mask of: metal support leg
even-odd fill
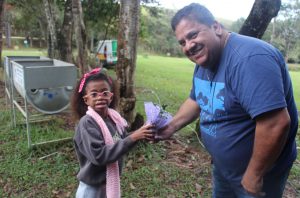
[[[15,92],[14,94],[14,88],[12,84],[10,85],[12,85],[11,90],[11,98],[12,106],[12,110],[13,124],[12,122],[14,128],[15,126],[16,128],[16,115],[14,101],[15,97],[14,96]],[[12,83],[13,83],[12,79],[11,82]]]
[[[27,98],[25,94],[24,101],[25,107],[25,111],[26,117],[25,115],[26,121],[26,130],[27,134],[28,146],[29,150],[32,146],[31,141],[30,127],[29,122],[29,115],[27,105]]]
[[[6,82],[10,79],[7,79],[6,75],[7,71],[5,69],[4,72],[4,77],[5,87],[6,101],[6,105],[7,111],[10,106],[10,113],[11,123],[11,127],[15,126],[12,124],[14,123],[13,120],[13,106],[12,99],[11,84],[10,84]]]

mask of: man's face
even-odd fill
[[[176,37],[178,41],[181,46],[183,52],[189,59],[195,63],[204,67],[211,68],[216,66],[219,61],[221,52],[223,47],[221,44],[221,37],[222,29],[220,25],[216,22],[210,27],[206,26],[208,25],[201,24],[195,21],[186,19],[182,19],[176,27],[175,32]]]

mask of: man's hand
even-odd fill
[[[263,177],[259,176],[256,175],[247,170],[244,175],[242,179],[241,183],[243,187],[246,191],[248,193],[252,196],[258,197],[262,197],[266,195],[264,194],[266,193],[262,192],[263,182]]]
[[[175,129],[169,124],[167,125],[161,129],[156,132],[155,135],[155,141],[165,140],[170,138],[173,134],[174,132],[175,134]]]
[[[261,115],[256,118],[256,126],[254,143],[253,152],[249,163],[247,168],[245,172],[241,183],[244,188],[249,194],[257,196],[263,196],[263,193],[261,192],[263,184],[263,177],[265,174],[272,166],[277,159],[286,143],[290,125],[290,118],[287,109],[283,108],[268,112]]]
[[[195,101],[190,98],[188,98],[181,106],[169,124],[165,127],[157,131],[155,136],[155,140],[157,141],[161,140],[165,140],[171,137],[174,133],[193,121],[197,118],[198,118],[200,111],[200,109],[198,105]]]

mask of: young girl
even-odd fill
[[[75,90],[72,100],[72,107],[76,116],[79,121],[74,137],[75,150],[80,164],[80,169],[77,175],[79,182],[79,186],[76,193],[76,198],[98,198],[106,197],[111,198],[120,197],[120,182],[119,175],[121,168],[122,160],[122,156],[130,150],[136,141],[144,139],[153,140],[152,125],[145,125],[125,138],[125,129],[127,125],[126,121],[122,118],[118,112],[110,108],[113,96],[112,90],[113,90],[112,80],[106,74],[102,72],[99,67],[84,75],[79,82]]]

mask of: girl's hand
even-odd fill
[[[154,126],[150,124],[146,124],[144,125],[140,128],[132,133],[130,136],[134,142],[140,140],[145,139],[150,140],[154,140],[154,136],[155,134],[154,130]]]

